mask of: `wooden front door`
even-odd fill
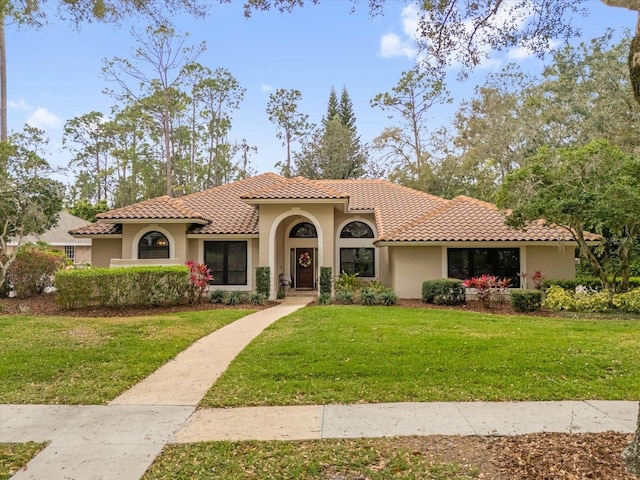
[[[314,289],[314,275],[315,267],[314,248],[296,248],[296,283],[295,287],[301,289]]]

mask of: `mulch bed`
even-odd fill
[[[399,445],[411,447],[417,453],[435,461],[454,462],[479,469],[478,478],[485,480],[635,480],[639,478],[627,473],[621,457],[622,452],[632,439],[632,435],[609,432],[595,434],[571,434],[543,433],[509,437],[443,436],[416,437],[396,439]],[[84,317],[126,317],[190,311],[212,310],[224,308],[268,308],[278,302],[268,302],[262,306],[251,305],[229,306],[206,303],[184,306],[111,309],[94,307],[71,311],[62,309],[55,301],[55,295],[44,295],[26,299],[0,299],[0,314],[57,315]],[[488,313],[516,314],[509,303],[496,304],[489,310],[474,302],[454,307],[428,305],[418,300],[400,300],[399,306],[422,308],[447,308]],[[549,316],[549,312],[535,312],[539,316]]]

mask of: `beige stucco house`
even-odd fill
[[[523,231],[506,227],[502,213],[493,205],[464,196],[447,200],[382,180],[310,180],[300,177],[288,179],[272,173],[268,173],[179,198],[160,197],[100,214],[97,223],[71,230],[73,237],[92,239],[92,265],[106,267],[183,264],[189,260],[206,263],[213,271],[213,288],[246,291],[255,290],[255,269],[259,266],[270,266],[272,296],[276,293],[281,278],[290,279],[294,290],[318,290],[319,266],[331,266],[335,275],[342,271],[355,272],[363,279],[378,279],[391,287],[400,298],[420,298],[423,280],[443,278],[467,278],[485,273],[511,277],[515,288],[519,286],[518,273],[540,270],[549,278],[573,278],[575,274],[575,244],[565,230],[538,223]]]

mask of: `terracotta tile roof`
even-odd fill
[[[267,173],[179,198],[160,197],[98,215],[103,222],[71,231],[75,235],[100,235],[122,233],[117,220],[132,219],[179,219],[208,221],[203,225],[192,225],[189,234],[259,234],[259,207],[253,204],[265,200],[334,200],[337,204],[348,200],[348,211],[374,213],[378,236],[376,241],[401,242],[495,241],[530,241],[571,240],[568,233],[559,228],[536,223],[523,232],[504,225],[504,215],[494,205],[463,196],[447,200],[383,180],[310,180],[300,177],[288,179],[272,173]],[[589,240],[600,240],[598,236],[590,235]]]
[[[102,223],[94,223],[86,226],[70,230],[67,232],[71,235],[118,235],[122,233],[122,224]]]
[[[245,203],[241,198],[245,194],[270,188],[283,182],[285,178],[272,173],[266,173],[260,175],[207,190],[180,198],[186,207],[198,211],[211,221],[206,225],[196,226],[188,233],[201,234],[257,234],[259,230],[259,212],[256,206]]]
[[[161,196],[96,215],[96,219],[103,220],[145,219],[206,219],[201,214],[186,207],[181,198],[171,198],[167,196]]]
[[[406,242],[456,242],[513,241],[572,241],[570,234],[562,228],[546,225],[542,222],[533,223],[525,230],[514,229],[505,225],[505,216],[495,205],[465,196],[459,196],[444,205],[385,235],[380,237],[378,241]],[[589,234],[588,240],[599,240],[600,236]]]
[[[311,200],[320,199],[348,199],[349,195],[343,192],[321,184],[316,181],[309,180],[303,177],[294,177],[296,178],[286,179],[280,183],[270,187],[246,194],[240,196],[246,200],[272,200],[295,199],[307,199]]]
[[[315,182],[325,186],[340,190],[350,194],[349,211],[374,211],[376,219],[376,227],[380,236],[399,228],[411,221],[447,203],[445,199],[412,189],[384,180],[366,179],[362,180],[320,180]]]

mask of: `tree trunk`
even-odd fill
[[[6,83],[7,75],[6,52],[5,29],[4,18],[0,16],[0,142],[6,142],[8,138],[7,117],[7,87]]]
[[[627,468],[629,472],[635,475],[640,476],[640,412],[639,412],[636,432],[634,438],[627,448],[622,452],[622,457],[626,464]]]

